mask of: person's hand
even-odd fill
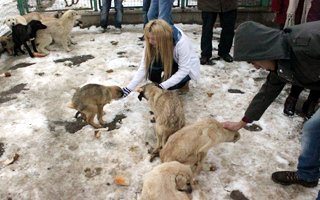
[[[122,87],[123,97],[124,97],[128,96],[131,92],[131,90],[126,87],[124,87],[123,89]]]
[[[245,127],[247,123],[241,120],[242,121],[236,122],[228,122],[230,121],[224,122],[222,123],[224,128],[232,131],[237,131],[244,127],[244,125]]]

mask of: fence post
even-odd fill
[[[268,0],[261,0],[261,6],[264,7],[268,7],[270,5],[270,1]]]
[[[181,1],[181,9],[184,9],[186,4],[185,5],[185,0],[181,0],[180,3]]]
[[[94,9],[94,11],[97,11],[98,9],[97,0],[92,0]]]
[[[17,0],[17,5],[20,15],[24,15],[25,14],[24,5],[24,0]]]

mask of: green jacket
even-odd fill
[[[237,9],[237,0],[198,0],[198,9],[202,11],[209,12],[225,12]]]
[[[245,22],[238,27],[235,34],[234,51],[234,60],[239,61],[276,60],[278,70],[270,72],[265,83],[262,86],[260,90],[253,99],[245,113],[244,121],[249,122],[259,120],[264,112],[280,93],[287,82],[314,90],[320,90],[320,21],[316,21],[290,27],[284,31],[271,28],[255,22]]]

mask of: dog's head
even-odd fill
[[[11,17],[7,17],[4,22],[7,26],[11,28],[19,23],[18,22],[18,21],[16,17],[10,16]]]
[[[48,27],[45,25],[41,23],[43,22],[36,20],[31,20],[28,24],[32,29],[32,30],[36,31],[41,29],[45,29]]]
[[[81,17],[81,16],[77,11],[73,10],[68,10],[61,16],[64,17],[74,20],[73,21],[79,20]]]
[[[146,100],[150,100],[149,99],[159,88],[153,83],[149,83],[145,85],[137,88],[136,91],[137,92],[139,93],[138,98],[141,102],[142,98],[145,98]]]
[[[176,189],[179,191],[188,193],[192,193],[192,185],[191,187],[192,178],[190,174],[188,173],[180,173],[175,177]]]
[[[121,88],[118,86],[110,86],[110,88],[112,99],[118,99],[122,97],[123,96],[123,92]]]

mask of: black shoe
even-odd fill
[[[233,58],[230,54],[226,53],[228,54],[218,54],[224,61],[229,62],[233,62]]]
[[[142,37],[138,37],[140,41],[144,41],[144,35],[140,36]]]
[[[203,65],[215,65],[215,64],[211,58],[201,56],[200,60],[200,64]]]
[[[277,183],[284,185],[298,184],[303,186],[306,187],[316,187],[318,184],[318,180],[316,181],[310,181],[312,182],[305,181],[299,178],[297,174],[297,172],[293,171],[277,171],[279,172],[274,172],[271,177],[274,182]]]
[[[297,98],[292,97],[289,95],[286,100],[284,106],[284,111],[283,109],[284,114],[288,115],[289,116],[293,116],[295,112],[296,102],[297,104]]]
[[[310,101],[308,100],[304,102],[302,109],[302,114],[306,117],[304,118],[310,119],[313,114],[314,114],[317,103],[317,101]]]

